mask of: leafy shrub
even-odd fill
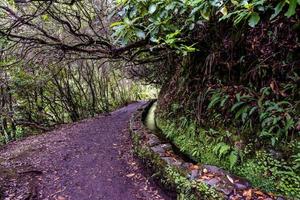
[[[159,45],[165,45],[171,48],[174,48],[185,55],[190,52],[194,52],[196,48],[194,44],[190,44],[189,40],[185,37],[198,26],[204,23],[208,23],[212,21],[221,21],[228,20],[232,21],[235,26],[246,21],[250,27],[255,27],[259,22],[262,15],[268,15],[270,20],[275,19],[278,15],[283,14],[288,18],[296,14],[296,9],[300,4],[298,0],[290,0],[277,2],[262,0],[240,1],[225,1],[215,0],[211,1],[203,0],[174,1],[168,0],[164,1],[156,0],[145,1],[139,0],[119,0],[117,4],[122,8],[119,14],[122,20],[116,22],[111,25],[114,31],[115,41],[125,45],[133,41],[149,38],[150,41]]]

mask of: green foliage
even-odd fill
[[[299,196],[300,181],[299,172],[294,170],[292,165],[282,159],[282,160],[275,159],[272,155],[262,151],[263,152],[257,152],[257,158],[256,160],[257,164],[255,165],[259,165],[261,169],[261,173],[258,173],[262,176],[266,177],[270,182],[272,181],[276,183],[275,186],[276,190],[281,192],[282,193],[287,196],[295,197]]]
[[[137,0],[128,0],[124,1],[118,1],[119,5],[123,10],[118,13],[123,19],[112,24],[114,32],[115,41],[123,45],[138,40],[149,39],[151,42],[170,47],[185,55],[190,52],[196,51],[192,44],[186,39],[190,32],[194,30],[197,24],[206,23],[215,20],[223,21],[224,20],[231,21],[234,25],[238,25],[247,20],[250,27],[254,27],[259,23],[261,16],[270,10],[274,10],[270,18],[273,19],[279,15],[283,10],[287,11],[283,14],[287,17],[295,16],[296,9],[300,4],[298,0],[284,0],[274,5],[274,2],[262,0],[240,1],[211,1],[203,0],[173,1],[168,0],[164,1],[154,0],[149,1]]]
[[[279,142],[283,142],[281,140],[282,139],[288,140],[289,132],[294,130],[296,123],[296,117],[293,116],[295,113],[294,107],[289,102],[285,101],[277,102],[267,101],[263,103],[263,105],[259,114],[259,118],[261,123],[262,131],[261,129],[260,137],[267,137],[271,138],[271,142],[273,146]]]
[[[170,166],[164,162],[162,160],[159,155],[152,152],[149,147],[143,145],[143,140],[142,142],[143,135],[139,132],[144,130],[135,131],[134,132],[132,128],[133,122],[132,120],[130,123],[130,128],[134,146],[135,154],[147,164],[155,173],[152,177],[157,177],[160,182],[166,187],[177,192],[177,200],[193,200],[204,199],[210,200],[223,199],[220,193],[213,188],[209,187],[207,184],[199,182],[194,181],[190,181],[182,171],[176,167]]]
[[[289,151],[293,152],[291,157],[287,159],[282,157],[282,153],[272,150],[268,152],[259,148],[254,151],[251,143],[250,143],[242,147],[238,145],[239,138],[236,138],[234,143],[232,140],[234,139],[233,134],[227,131],[217,130],[206,130],[197,128],[196,123],[183,118],[177,121],[169,120],[165,120],[160,116],[157,120],[158,125],[162,130],[162,132],[183,152],[195,161],[202,163],[209,164],[221,167],[231,171],[237,175],[244,177],[250,181],[254,187],[260,188],[266,191],[290,197],[296,197],[300,194],[299,187],[300,180],[299,173],[299,157],[300,143],[294,140],[289,143]],[[237,95],[241,99],[246,99],[244,97]]]
[[[213,149],[213,153],[217,155],[219,159],[222,159],[228,157],[230,165],[230,169],[231,169],[237,164],[239,157],[239,152],[231,147],[231,146],[223,142],[219,142],[221,143],[217,143]]]
[[[213,151],[217,156],[218,154],[219,159],[220,159],[230,152],[231,148],[230,146],[222,142],[217,144],[216,145],[213,149]]]
[[[2,84],[0,86],[1,105],[0,110],[0,131],[1,143],[6,143],[24,136],[42,131],[49,130],[53,127],[58,124],[73,122],[105,112],[109,112],[119,107],[136,100],[155,98],[157,91],[153,86],[145,86],[140,82],[134,82],[123,77],[121,71],[116,69],[111,64],[104,69],[98,67],[97,63],[93,61],[82,62],[71,65],[67,65],[46,67],[35,65],[28,68],[19,63],[7,69],[3,68],[0,72],[0,80]]]
[[[219,115],[215,115],[214,113],[218,113],[221,108],[228,118],[224,121],[229,121],[237,126],[241,127],[242,131],[255,131],[255,136],[264,140],[265,144],[270,144],[274,146],[280,142],[284,141],[288,142],[292,137],[290,136],[299,135],[299,131],[296,130],[297,123],[297,111],[298,103],[294,104],[287,100],[279,101],[274,98],[270,100],[270,87],[266,87],[261,89],[260,93],[255,94],[246,92],[242,94],[239,92],[234,95],[233,94],[229,95],[225,90],[218,89],[210,91],[211,95],[207,109],[211,111],[211,119],[219,120]],[[254,136],[252,132],[249,138]],[[247,91],[251,91],[249,88]]]
[[[166,121],[158,124],[168,138],[185,153],[198,162],[220,166],[250,179],[255,186],[274,192],[292,197],[299,195],[297,191],[297,181],[298,175],[294,175],[294,170],[299,168],[299,150],[292,147],[293,142],[299,140],[300,135],[299,106],[299,72],[297,68],[299,57],[297,52],[299,44],[298,34],[299,2],[295,0],[277,1],[256,0],[242,1],[208,1],[204,0],[166,1],[153,0],[149,1],[133,0],[119,1],[121,21],[114,25],[116,43],[124,45],[142,40],[147,44],[147,48],[140,47],[142,51],[147,51],[149,46],[149,55],[159,54],[163,51],[167,51],[171,58],[166,59],[166,63],[170,63],[170,77],[166,78],[165,91],[162,91],[158,107]],[[269,157],[279,161],[278,167],[270,174],[271,162],[266,164],[254,162],[260,157],[259,151],[264,153]],[[284,173],[293,174],[295,183],[287,182],[289,176]],[[282,160],[273,155],[271,151],[279,152],[282,156]],[[129,27],[122,26],[128,19],[131,23]],[[143,34],[136,34],[135,28],[140,30]],[[179,63],[174,67],[174,63],[167,60],[174,60]],[[157,66],[157,71],[164,70],[161,66]],[[284,34],[285,29],[290,34]],[[279,170],[279,165],[285,167]],[[283,189],[277,188],[281,184]]]

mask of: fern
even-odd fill
[[[239,155],[237,151],[235,149],[233,152],[232,150],[229,156],[230,168],[232,169],[237,163]]]

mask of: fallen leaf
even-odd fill
[[[136,173],[129,173],[131,174],[127,174],[126,177],[130,178],[136,175],[134,174]]]
[[[262,196],[264,196],[264,193],[260,191],[254,191],[255,194]]]
[[[233,184],[234,184],[234,180],[228,175],[226,175],[227,179]]]
[[[199,166],[197,165],[192,165],[188,168],[191,170],[195,170],[199,169]]]
[[[66,200],[66,198],[62,196],[59,196],[58,195],[57,200]]]
[[[250,190],[246,190],[243,192],[243,196],[246,197],[246,200],[250,200],[252,197],[252,189],[248,189]]]
[[[210,180],[212,178],[208,176],[203,175],[205,176],[201,176],[200,179],[203,180]]]

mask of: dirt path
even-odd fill
[[[131,143],[129,134],[126,130],[128,121],[130,116],[142,103],[135,103],[121,109],[112,113],[108,116],[101,116],[70,125],[50,133],[30,138],[10,144],[0,150],[0,191],[2,194],[2,199],[9,199],[13,200],[22,199],[32,199],[83,200],[87,199],[96,200],[132,200],[143,199],[147,200],[164,199],[168,200],[173,198],[170,197],[145,176],[144,170],[139,162],[134,158],[131,148]]]

